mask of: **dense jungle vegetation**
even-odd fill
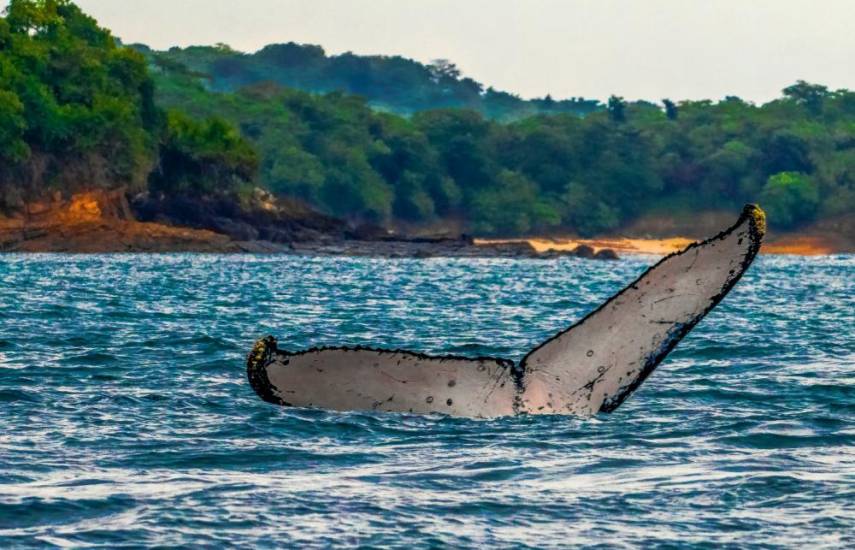
[[[225,45],[173,48],[164,52],[151,51],[146,45],[133,45],[136,49],[147,54],[155,65],[166,70],[183,67],[206,78],[209,90],[231,92],[246,86],[266,82],[273,82],[282,86],[318,93],[338,91],[364,97],[374,109],[408,115],[429,109],[448,108],[464,108],[478,111],[487,118],[508,121],[538,114],[569,113],[583,115],[605,108],[598,100],[579,98],[555,100],[549,96],[527,101],[512,94],[493,89],[463,75],[453,62],[439,58],[428,65],[398,56],[364,56],[350,53],[328,56],[321,46],[290,43],[271,44],[252,54],[238,52]]]
[[[526,102],[507,94],[509,108],[496,107],[497,93],[463,77],[448,62],[425,66],[402,58],[329,56],[315,46],[272,45],[249,56],[222,46],[153,51],[143,46],[124,47],[71,2],[63,0],[12,0],[0,24],[0,206],[10,207],[38,193],[98,186],[190,196],[228,196],[239,202],[256,184],[282,195],[299,198],[325,212],[360,222],[423,224],[454,220],[478,234],[505,235],[558,230],[590,235],[617,229],[644,213],[672,214],[742,206],[746,202],[760,202],[777,228],[797,228],[819,217],[855,213],[855,93],[800,81],[782,91],[782,98],[759,106],[732,96],[720,101],[627,102],[613,95],[605,105],[583,100]]]
[[[167,181],[169,189],[224,193],[237,197],[241,188],[250,188],[257,169],[258,159],[254,149],[234,127],[219,119],[191,119],[178,113],[167,113],[155,105],[154,83],[144,57],[136,51],[118,45],[114,37],[71,2],[62,0],[11,0],[0,22],[0,210],[18,209],[23,203],[56,192],[71,193],[79,190],[126,188],[129,193],[144,191],[151,185],[160,190]]]
[[[662,105],[611,98],[605,108],[582,117],[574,114],[538,115],[507,123],[491,120],[475,110],[455,108],[430,109],[405,117],[372,109],[367,99],[335,92],[321,95],[286,88],[269,81],[240,88],[235,92],[212,92],[209,77],[173,60],[166,64],[150,51],[159,103],[201,117],[217,114],[234,123],[259,151],[261,183],[274,192],[299,197],[334,215],[381,222],[396,220],[418,223],[445,218],[462,218],[476,234],[514,234],[545,231],[559,227],[588,235],[615,229],[643,213],[739,208],[744,202],[759,202],[769,209],[774,224],[785,229],[799,226],[819,216],[855,212],[855,93],[799,82],[783,90],[783,98],[758,107],[733,96],[721,101],[663,101]]]

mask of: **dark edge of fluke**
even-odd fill
[[[265,401],[274,404],[286,406],[290,405],[273,392],[273,387],[268,377],[266,367],[269,363],[277,350],[277,340],[272,336],[269,335],[258,340],[249,354],[247,358],[247,364],[246,369],[249,382],[254,391]]]

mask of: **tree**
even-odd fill
[[[27,125],[23,104],[15,93],[8,91],[0,90],[0,161],[15,162],[25,159],[29,153],[29,148],[23,138]]]
[[[565,225],[574,229],[582,236],[592,236],[616,228],[620,223],[620,217],[618,211],[601,200],[591,191],[589,187],[579,182],[571,181],[566,188],[562,200],[565,206],[563,216],[563,221]]]
[[[804,106],[811,113],[815,115],[819,114],[822,109],[824,100],[830,95],[826,86],[811,84],[803,80],[798,80],[795,84],[788,87],[783,90],[783,94],[797,103]]]
[[[813,170],[813,163],[810,157],[810,144],[801,136],[789,130],[782,130],[768,136],[768,140],[764,145],[764,166],[768,174],[774,174],[780,172],[803,172],[808,173]]]
[[[455,81],[459,79],[461,75],[459,68],[452,62],[446,59],[434,59],[429,66],[430,73],[436,82]]]
[[[538,195],[536,185],[519,173],[505,170],[497,175],[495,186],[478,192],[473,199],[475,229],[482,232],[503,235],[521,235],[533,230],[544,229],[560,224],[560,215],[554,205]]]
[[[425,134],[430,143],[438,151],[440,160],[446,172],[463,191],[489,185],[495,170],[487,143],[492,125],[474,111],[446,109],[418,113],[412,118],[417,129]]]
[[[613,95],[608,98],[607,110],[612,121],[619,123],[625,122],[626,118],[625,116],[626,104],[625,100],[621,97]]]
[[[6,184],[19,186],[23,196],[37,196],[56,189],[71,191],[82,186],[143,188],[148,170],[152,164],[159,120],[154,102],[152,82],[142,54],[119,46],[109,32],[68,0],[11,0],[0,25],[0,91],[3,95],[4,140],[13,140],[5,145],[6,158],[41,167],[36,171],[20,165],[17,170],[6,170]],[[13,113],[20,112],[18,104],[23,107],[24,123]]]
[[[665,108],[666,117],[670,120],[676,120],[678,117],[678,107],[674,102],[669,99],[663,99],[662,102]]]
[[[168,114],[166,131],[161,145],[159,167],[150,175],[151,191],[168,195],[183,195],[195,197],[226,196],[235,196],[249,187],[255,175],[258,164],[257,155],[250,145],[240,137],[235,128],[221,119],[213,118],[198,122],[179,112],[173,111]]]
[[[257,58],[262,59],[278,67],[292,69],[296,67],[309,67],[313,65],[321,66],[326,60],[326,55],[324,50],[321,46],[307,45],[302,45],[291,42],[284,44],[271,44],[264,47],[255,54]]]
[[[796,172],[782,172],[777,174],[770,176],[760,195],[762,205],[768,210],[770,219],[778,226],[789,228],[812,219],[816,212],[819,204],[819,193],[816,185],[807,175]]]

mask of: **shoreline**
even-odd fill
[[[698,240],[685,237],[651,238],[607,237],[586,239],[568,238],[541,238],[477,239],[453,238],[423,239],[410,238],[367,240],[333,238],[302,242],[274,242],[262,240],[239,241],[214,231],[131,220],[89,220],[59,224],[28,224],[0,218],[0,253],[73,253],[86,254],[109,253],[195,253],[235,254],[246,253],[362,257],[413,258],[452,257],[487,258],[552,258],[566,256],[593,258],[601,250],[613,251],[617,257],[637,255],[664,256],[680,250]],[[855,251],[837,246],[827,238],[811,235],[785,234],[772,237],[761,249],[761,254],[811,256],[851,253]],[[584,255],[578,252],[578,247],[587,248],[593,253]]]
[[[699,239],[680,236],[662,238],[609,236],[589,239],[532,237],[500,239],[474,239],[465,235],[420,237],[413,235],[396,236],[383,231],[355,232],[336,226],[337,231],[314,229],[296,233],[272,232],[273,240],[246,237],[244,232],[228,235],[222,232],[153,221],[137,221],[121,191],[111,192],[91,192],[74,195],[68,201],[57,198],[50,202],[32,204],[24,217],[0,217],[0,252],[45,253],[160,253],[183,252],[218,253],[253,253],[402,258],[453,257],[543,259],[570,256],[590,259],[611,260],[628,255],[646,255],[663,256],[680,250]],[[855,252],[855,238],[850,237],[848,229],[843,225],[834,228],[818,226],[799,233],[771,233],[761,249],[761,254],[786,254],[808,256]],[[666,234],[672,226],[653,233]]]
[[[618,255],[647,255],[664,256],[678,251],[699,240],[685,237],[652,238],[648,237],[600,237],[602,238],[580,239],[571,238],[561,239],[536,238],[502,239],[475,239],[477,245],[520,243],[528,243],[539,252],[547,252],[551,250],[563,252],[572,250],[579,246],[588,246],[597,251],[606,248],[614,250]],[[763,243],[759,253],[766,255],[787,255],[814,256],[855,253],[855,249],[837,246],[827,237],[811,235],[785,234],[771,237],[768,242]]]

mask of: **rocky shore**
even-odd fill
[[[480,243],[466,236],[456,238],[389,238],[381,240],[344,240],[332,243],[299,242],[291,244],[291,252],[300,254],[325,255],[370,256],[396,258],[416,258],[449,257],[474,258],[479,257],[500,258],[545,259],[567,256],[601,260],[618,260],[617,254],[608,248],[595,252],[593,248],[583,245],[571,250],[550,250],[540,252],[528,242]]]
[[[71,252],[90,253],[113,252],[159,252],[163,251],[236,252],[241,249],[227,236],[206,230],[152,223],[141,223],[135,219],[122,192],[93,191],[74,195],[66,200],[59,193],[47,200],[29,203],[23,211],[10,216],[0,216],[0,252]]]
[[[433,257],[546,259],[567,256],[589,259],[612,260],[627,254],[665,255],[678,250],[706,234],[713,234],[728,222],[724,214],[694,228],[700,235],[690,234],[688,225],[682,228],[689,237],[655,238],[650,227],[638,227],[634,234],[649,235],[645,238],[606,237],[595,239],[567,239],[540,238],[505,240],[480,240],[464,235],[410,236],[391,233],[382,227],[370,225],[353,226],[341,220],[321,214],[300,204],[281,200],[259,191],[245,209],[236,209],[234,201],[201,201],[188,198],[156,199],[143,195],[128,200],[123,190],[105,191],[97,190],[64,197],[58,194],[39,202],[32,202],[15,214],[0,217],[0,252],[51,252],[96,253],[136,252],[269,253],[311,255],[335,255],[396,258],[429,258]],[[855,221],[845,217],[821,221],[798,234],[770,234],[762,253],[811,255],[855,252]]]
[[[526,258],[534,259],[567,256],[606,260],[618,259],[614,251],[581,245],[571,250],[539,250],[526,241],[512,242],[480,243],[467,236],[410,237],[392,234],[377,226],[351,226],[340,220],[319,214],[302,206],[274,200],[262,192],[248,211],[236,211],[231,203],[202,203],[179,199],[164,201],[140,196],[129,202],[122,190],[79,193],[67,198],[57,194],[47,200],[28,204],[25,210],[14,215],[0,218],[0,252],[64,252],[87,253],[148,252],[266,253],[409,258],[451,257]]]

